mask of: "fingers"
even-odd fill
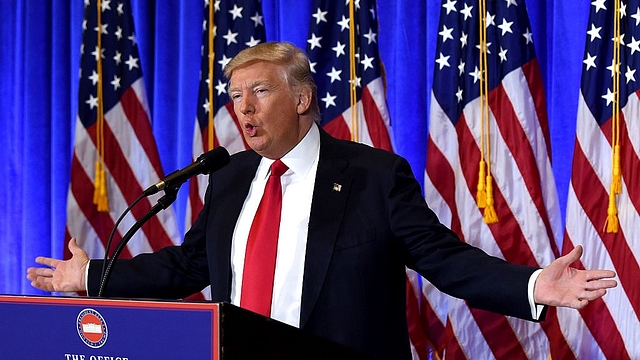
[[[608,270],[587,270],[585,275],[588,282],[616,277],[616,273],[614,271]]]
[[[52,268],[56,268],[60,262],[60,260],[51,258],[45,257],[40,256],[35,259],[35,262],[40,264],[48,266]]]
[[[77,244],[77,242],[75,238],[71,238],[68,244],[68,248],[72,254],[75,254],[78,250],[82,250],[81,249]]]
[[[559,258],[559,259],[563,259],[563,263],[564,263],[568,265],[573,263],[580,259],[583,253],[583,247],[580,245],[578,245],[567,254],[566,255]]]

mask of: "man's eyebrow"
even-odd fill
[[[257,79],[249,84],[248,87],[250,88],[254,88],[258,86],[262,86],[266,85],[271,86],[271,82],[269,80],[265,79]],[[235,86],[230,83],[229,86],[228,90],[231,91],[236,91],[240,89],[240,86]]]

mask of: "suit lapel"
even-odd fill
[[[320,154],[311,208],[305,263],[301,307],[300,328],[304,326],[310,315],[319,297],[330,263],[345,209],[353,177],[347,172],[348,162],[340,153],[340,143],[332,138],[321,129],[321,143]]]

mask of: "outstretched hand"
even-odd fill
[[[605,295],[608,289],[617,286],[617,282],[612,279],[616,276],[615,272],[608,270],[580,270],[570,267],[570,265],[580,259],[583,252],[582,246],[578,246],[569,253],[555,260],[548,266],[542,270],[535,284],[534,291],[534,299],[537,304],[568,307],[577,309],[581,309],[591,301],[595,300]]]
[[[62,260],[44,257],[37,257],[35,261],[48,267],[31,267],[27,269],[27,279],[31,280],[31,285],[42,290],[52,292],[77,292],[86,290],[85,279],[85,272],[89,259],[87,253],[77,245],[76,241],[73,237],[69,242],[68,247],[72,255],[71,259],[67,260]]]

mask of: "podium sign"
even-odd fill
[[[81,298],[0,296],[0,359],[128,360],[139,359],[220,359],[218,325],[221,303],[187,303],[109,300]]]
[[[306,333],[294,327],[226,303],[97,299],[93,298],[59,297],[0,296],[0,359],[18,359],[103,360],[175,359],[211,359],[215,360],[252,359],[367,359],[371,357],[338,344]]]

